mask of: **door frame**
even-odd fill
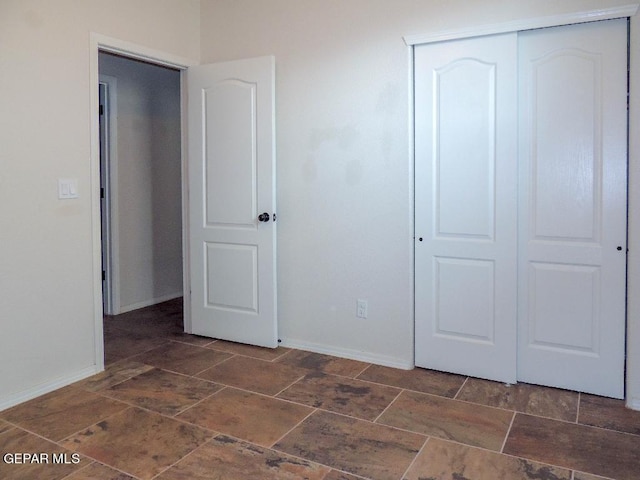
[[[132,59],[180,70],[181,124],[182,226],[183,273],[184,311],[184,325],[187,332],[191,331],[191,317],[189,307],[190,284],[188,237],[188,164],[186,104],[187,106],[186,83],[186,68],[200,64],[197,60],[178,56],[167,52],[151,49],[147,47],[94,32],[90,32],[89,62],[90,100],[90,182],[93,258],[94,331],[95,359],[96,371],[104,370],[103,300],[102,281],[102,245],[101,234],[100,187],[99,104],[99,65],[98,56],[100,51],[108,52]]]
[[[101,203],[105,202],[101,211],[102,233],[102,269],[104,273],[103,282],[103,313],[109,315],[115,315],[120,313],[120,278],[118,257],[119,249],[118,223],[114,221],[118,216],[118,197],[117,193],[118,183],[111,178],[117,178],[117,78],[100,74],[99,79],[99,85],[104,87],[102,122],[100,136],[104,136],[104,143],[100,143],[101,181]]]
[[[539,17],[527,18],[495,24],[481,25],[458,29],[437,31],[423,34],[405,35],[403,39],[409,51],[409,101],[410,109],[409,130],[410,134],[409,145],[412,153],[411,170],[413,174],[412,193],[415,197],[415,120],[413,84],[414,74],[414,46],[423,44],[503,33],[621,18],[632,18],[638,13],[639,3],[630,4],[601,9],[587,10]],[[634,300],[633,292],[640,287],[640,268],[637,273],[630,259],[637,241],[629,235],[636,223],[640,229],[640,199],[634,195],[633,183],[636,173],[634,165],[640,164],[640,139],[636,140],[628,135],[628,160],[629,170],[627,203],[628,207],[627,229],[628,241],[627,270],[626,338],[627,352],[625,365],[626,369],[625,396],[627,407],[640,411],[640,322],[636,326],[631,320],[636,316],[640,317],[640,299]],[[633,81],[640,72],[640,47],[630,40],[635,36],[634,24],[630,27],[629,58],[629,70],[633,70],[629,86],[628,131],[637,131],[636,125],[640,125],[640,114],[638,101],[634,93],[636,86]],[[414,325],[415,323],[415,251],[412,249],[413,267],[413,283]],[[413,231],[415,237],[415,198],[411,213]],[[412,245],[415,249],[415,239]]]

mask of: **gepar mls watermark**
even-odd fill
[[[9,452],[3,454],[2,459],[3,463],[8,464],[22,465],[27,464],[80,464],[81,458],[78,453],[67,454],[69,453],[56,453],[34,452]]]

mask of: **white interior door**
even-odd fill
[[[520,144],[519,321],[518,376],[520,380],[620,398],[624,395],[627,163],[627,23],[625,19],[525,32],[519,35],[520,115]]]
[[[415,364],[419,366],[513,383],[516,379],[516,336],[517,160],[517,88],[516,33],[510,33],[415,47]]]
[[[275,64],[273,56],[194,67],[188,69],[189,218],[192,333],[216,338],[269,347],[277,347],[275,192]]]

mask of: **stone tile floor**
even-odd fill
[[[273,350],[182,334],[182,302],[178,300],[105,319],[106,371],[0,413],[0,480],[117,479],[195,480],[199,479],[450,480],[640,480],[640,413],[625,409],[622,401],[523,384],[513,386],[422,369],[405,371],[281,347]],[[3,460],[5,453],[47,453],[50,463],[11,464]],[[53,453],[67,463],[51,464]]]

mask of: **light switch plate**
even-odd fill
[[[78,179],[58,179],[58,199],[73,199],[78,198]]]

